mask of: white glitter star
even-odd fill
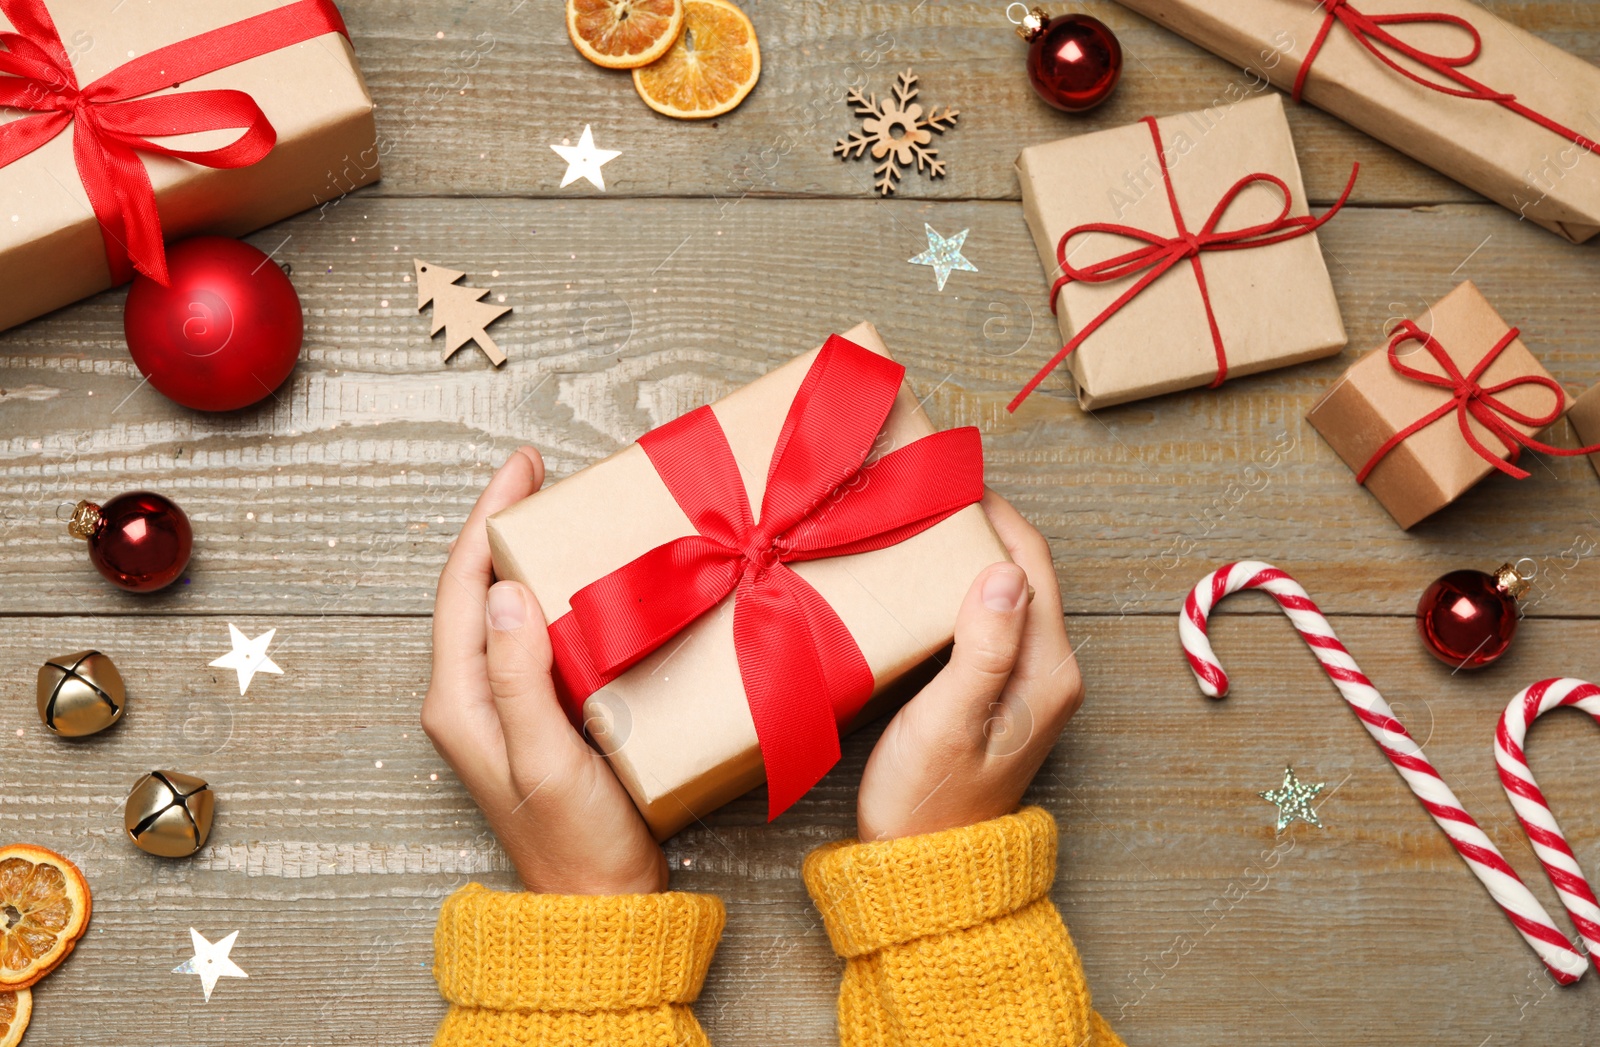
[[[590,125],[586,125],[577,146],[551,144],[550,148],[569,164],[559,187],[563,188],[580,178],[586,179],[598,189],[605,192],[605,186],[601,166],[620,155],[621,151],[596,148]]]
[[[1310,802],[1324,787],[1325,783],[1312,784],[1299,781],[1291,768],[1286,768],[1283,784],[1277,789],[1257,794],[1279,807],[1276,830],[1280,833],[1297,819],[1321,828],[1322,824],[1315,810],[1311,807]]]
[[[978,272],[977,268],[962,255],[961,250],[969,230],[965,229],[949,238],[942,237],[925,222],[925,227],[929,249],[909,259],[909,263],[930,266],[935,270],[938,290],[942,292],[951,272],[955,270]]]
[[[232,668],[237,672],[240,695],[244,695],[255,674],[259,672],[282,674],[283,670],[265,654],[276,632],[275,628],[253,639],[248,638],[230,622],[229,626],[232,650],[208,664],[213,667]]]
[[[190,928],[195,956],[173,969],[173,973],[199,975],[207,1003],[220,977],[248,978],[247,974],[230,959],[230,952],[238,936],[238,931],[232,932],[217,943],[210,942],[196,930]]]

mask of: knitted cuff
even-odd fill
[[[1056,861],[1056,826],[1051,816],[1041,808],[1031,807],[978,825],[877,843],[839,842],[814,850],[804,862],[804,878],[837,953],[844,958],[862,956],[888,946],[946,932],[968,928],[1015,911],[1046,895],[1053,881]]]
[[[693,1001],[700,991],[726,918],[722,904],[715,896],[675,893],[589,897],[495,892],[472,883],[445,900],[435,932],[435,976],[444,998],[464,1007],[526,1011],[614,1011]]]
[[[432,1047],[710,1047],[704,1032],[686,1004],[665,1004],[657,1007],[622,1011],[512,1011],[452,1006],[436,1033]],[[1085,1047],[1103,1047],[1095,1043]]]

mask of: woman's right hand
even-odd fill
[[[874,748],[863,773],[858,800],[858,836],[863,841],[890,839],[972,825],[1013,811],[1067,723],[1083,701],[1083,685],[1067,634],[1049,546],[1041,535],[1008,503],[990,490],[981,503],[1013,561],[990,565],[974,582],[955,622],[953,653],[942,671],[893,718]]]

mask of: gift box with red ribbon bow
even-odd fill
[[[1476,287],[1467,280],[1421,315],[1397,324],[1386,345],[1365,354],[1319,399],[1306,417],[1403,529],[1447,506],[1494,471],[1522,481],[1530,472],[1518,462],[1523,450],[1566,457],[1600,451],[1597,447],[1564,448],[1539,440],[1536,435],[1562,417],[1569,404],[1565,393]]]
[[[1169,116],[1026,148],[1016,160],[1026,218],[1051,284],[1048,302],[1057,314],[1064,343],[1011,402],[1013,411],[1063,363],[1081,408],[1093,409],[1188,388],[1220,385],[1225,379],[1335,354],[1346,344],[1345,331],[1315,231],[1342,208],[1344,197],[1319,217],[1310,216],[1292,139],[1280,99],[1269,95],[1196,112]]]
[[[380,176],[373,110],[342,20],[331,0],[128,0],[110,5],[84,0],[0,0],[0,254],[0,330],[128,280],[136,270],[165,283],[164,241],[198,234],[241,235],[296,213],[336,202],[343,194]]]
[[[978,503],[983,491],[982,449],[973,427],[936,432],[873,327],[863,324],[727,396],[648,432],[638,442],[495,515],[488,524],[496,575],[529,585],[550,622],[557,688],[570,716],[600,747],[659,839],[765,782],[773,818],[815,784],[840,758],[840,736],[880,713],[894,683],[949,644],[958,608],[980,570],[1008,556]]]
[[[1125,5],[1243,68],[1254,83],[1269,82],[1349,122],[1355,127],[1576,243],[1600,233],[1600,159],[1592,155],[1600,138],[1600,68],[1495,15],[1479,0],[1123,0]]]

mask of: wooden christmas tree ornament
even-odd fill
[[[468,274],[425,262],[419,258],[414,260],[418,291],[418,312],[433,302],[431,335],[436,335],[443,329],[446,333],[444,359],[448,360],[456,351],[469,341],[475,342],[495,366],[505,363],[506,356],[485,332],[485,327],[512,309],[506,307],[479,301],[489,291],[456,284]]]

